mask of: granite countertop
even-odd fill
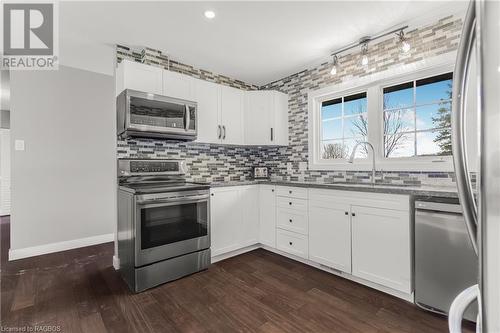
[[[291,181],[269,180],[248,180],[244,181],[211,182],[210,187],[221,187],[238,186],[262,184],[302,187],[311,188],[330,189],[352,191],[397,194],[420,196],[456,198],[458,197],[456,186],[443,186],[421,185],[401,186],[393,185],[378,185],[374,186],[354,183],[353,184],[337,183],[323,183],[307,182]]]

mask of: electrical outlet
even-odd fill
[[[23,140],[15,140],[15,150],[18,151],[24,151],[25,149],[25,141]]]

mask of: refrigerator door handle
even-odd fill
[[[459,294],[454,300],[450,308],[448,320],[449,328],[449,333],[462,333],[462,320],[464,313],[467,308],[475,299],[480,297],[479,286],[476,284],[466,289]],[[476,332],[481,332],[480,323],[481,313],[479,309],[477,320]]]
[[[459,198],[462,205],[465,221],[474,250],[478,254],[477,236],[478,210],[469,176],[468,162],[466,156],[465,119],[466,105],[467,85],[472,49],[476,39],[475,27],[476,23],[475,2],[471,1],[464,21],[462,35],[457,53],[457,58],[454,73],[452,93],[452,145],[453,159],[456,177]]]

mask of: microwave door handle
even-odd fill
[[[185,129],[187,132],[189,128],[190,118],[190,114],[189,105],[186,104],[185,107]]]
[[[477,219],[478,209],[469,175],[468,163],[466,155],[465,120],[466,106],[467,86],[472,49],[476,39],[475,28],[476,24],[475,3],[471,2],[466,16],[464,20],[462,35],[458,49],[453,81],[452,94],[452,147],[453,159],[457,183],[458,195],[463,209],[463,213],[470,239],[476,254],[478,254],[477,235],[478,217]]]

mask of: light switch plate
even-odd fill
[[[25,141],[23,140],[15,140],[15,150],[18,151],[24,151],[25,149]]]

